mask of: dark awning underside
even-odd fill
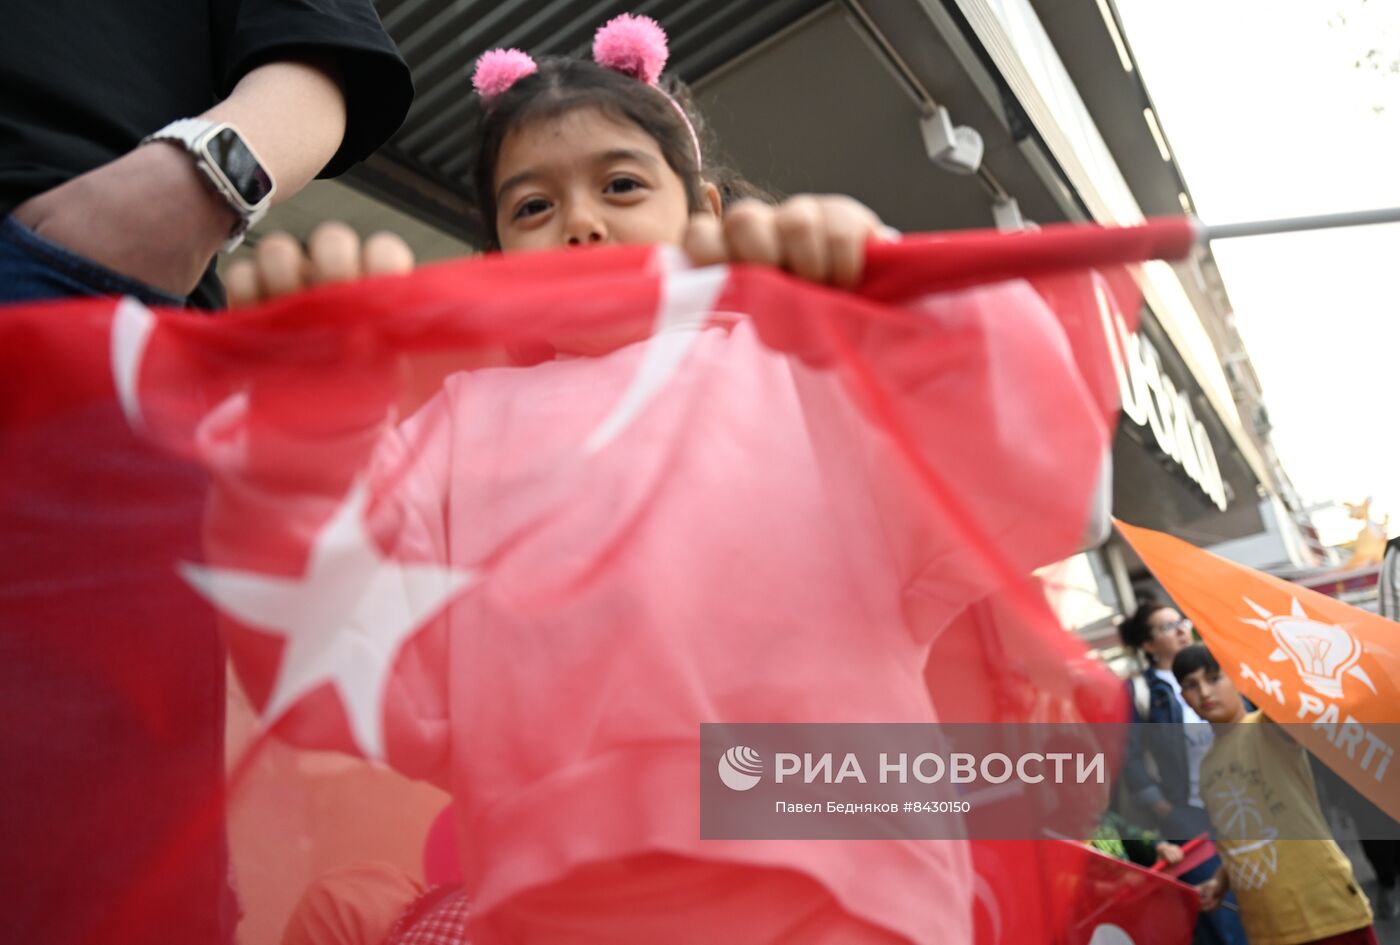
[[[626,12],[651,16],[663,24],[669,34],[671,55],[669,70],[689,83],[697,80],[826,4],[827,0],[671,0],[610,0],[606,2],[493,0],[375,0],[379,14],[412,69],[417,95],[405,124],[389,144],[351,175],[355,183],[454,233],[462,234],[469,193],[470,143],[479,112],[470,87],[469,73],[480,53],[495,47],[517,47],[535,54],[573,54],[586,50],[597,27],[613,16]]]

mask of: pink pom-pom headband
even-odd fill
[[[489,102],[505,92],[519,80],[537,71],[536,63],[526,52],[513,49],[493,49],[483,54],[478,61],[472,77],[473,86],[483,100]]]
[[[592,47],[593,58],[600,66],[631,76],[648,85],[656,85],[669,56],[667,37],[664,31],[656,21],[648,17],[624,14],[613,18],[596,31]]]
[[[657,89],[675,110],[691,137],[697,169],[701,166],[702,154],[698,136],[683,108],[657,84],[668,57],[667,37],[660,25],[649,17],[624,14],[612,19],[597,30],[592,47],[593,58],[598,65],[634,78]],[[510,89],[517,81],[538,71],[532,56],[517,49],[494,49],[483,54],[477,63],[472,78],[473,87],[487,105]]]

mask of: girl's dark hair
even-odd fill
[[[690,211],[701,210],[705,181],[718,186],[724,206],[743,198],[775,202],[772,196],[723,167],[714,164],[703,125],[684,85],[663,78],[666,94],[634,78],[582,59],[559,57],[539,57],[536,72],[521,79],[494,100],[480,121],[472,175],[479,242],[487,249],[498,249],[494,179],[500,150],[508,132],[534,121],[556,118],[580,108],[594,108],[615,119],[633,123],[655,140],[669,166],[684,182]],[[666,93],[684,110],[700,140],[704,169],[697,167],[694,140]]]
[[[1210,674],[1219,673],[1220,667],[1217,661],[1206,646],[1202,644],[1191,644],[1181,650],[1175,655],[1172,665],[1172,672],[1179,682],[1196,671],[1203,668]]]
[[[1154,614],[1171,606],[1158,600],[1149,599],[1142,602],[1130,617],[1126,619],[1119,625],[1118,632],[1123,644],[1138,652],[1150,638],[1152,631],[1148,621]]]

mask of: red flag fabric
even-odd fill
[[[667,251],[638,248],[474,260],[311,293],[217,320],[100,300],[0,311],[0,564],[5,568],[4,717],[16,720],[6,792],[8,870],[35,878],[16,927],[58,931],[48,941],[218,941],[237,916],[266,936],[295,908],[290,895],[351,851],[350,828],[380,837],[362,848],[416,872],[427,825],[451,796],[474,941],[518,941],[536,923],[534,889],[556,905],[611,865],[662,860],[677,878],[697,862],[725,864],[736,896],[781,874],[799,880],[763,901],[737,898],[730,914],[685,902],[657,921],[709,922],[720,939],[752,909],[833,909],[872,940],[945,941],[970,936],[973,871],[961,843],[699,841],[696,750],[702,721],[936,721],[938,706],[1016,682],[980,670],[930,696],[923,670],[931,643],[967,605],[999,591],[1029,627],[1041,619],[1020,578],[1074,551],[1084,533],[1114,424],[1095,350],[1096,313],[1056,311],[1025,281],[954,289],[933,264],[947,244],[914,240],[873,253],[866,295],[835,292],[759,268],[685,270]],[[227,796],[211,763],[222,747],[225,643],[252,710],[235,707]],[[225,811],[233,828],[234,891],[212,906],[205,891],[223,877]],[[277,863],[278,837],[302,851]],[[341,838],[334,856],[310,836]]]
[[[1125,688],[1107,667],[1086,658],[1085,649],[1075,636],[1058,629],[1042,588],[1032,581],[1025,592],[1040,605],[1035,620],[1018,611],[1005,591],[968,606],[939,636],[931,649],[925,676],[939,719],[944,722],[994,722],[1010,725],[1056,724],[1052,731],[1065,731],[1064,723],[1091,723],[1083,730],[1116,772],[1122,751],[1121,725],[1128,717]],[[1098,913],[1088,907],[1095,895],[1120,883],[1141,885],[1143,881],[1128,865],[1089,853],[1064,852],[1079,845],[1060,839],[993,840],[975,839],[969,842],[976,874],[973,942],[977,945],[1009,945],[1016,942],[1089,942],[1097,925],[1081,920]],[[1184,937],[1170,937],[1182,911],[1172,898],[1130,892],[1111,899],[1126,914],[1139,907],[1153,933],[1131,939],[1139,944],[1182,941],[1190,935],[1191,922]],[[1081,821],[1094,822],[1103,811],[1108,800],[1086,787],[1063,798],[1083,806]]]
[[[1019,942],[1052,942],[1058,945],[1170,945],[1190,941],[1199,908],[1199,896],[1193,887],[1156,872],[1105,855],[1083,845],[1064,840],[1036,841],[986,841],[974,844],[974,862],[977,868],[976,945],[1008,945]]]

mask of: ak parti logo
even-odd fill
[[[1335,699],[1343,698],[1343,678],[1348,675],[1358,680],[1376,694],[1376,687],[1359,663],[1363,653],[1362,643],[1343,626],[1311,619],[1297,598],[1292,599],[1291,612],[1284,614],[1275,614],[1244,596],[1243,600],[1258,618],[1241,618],[1242,622],[1270,632],[1277,647],[1268,658],[1274,662],[1291,661],[1304,684],[1322,696]]]

